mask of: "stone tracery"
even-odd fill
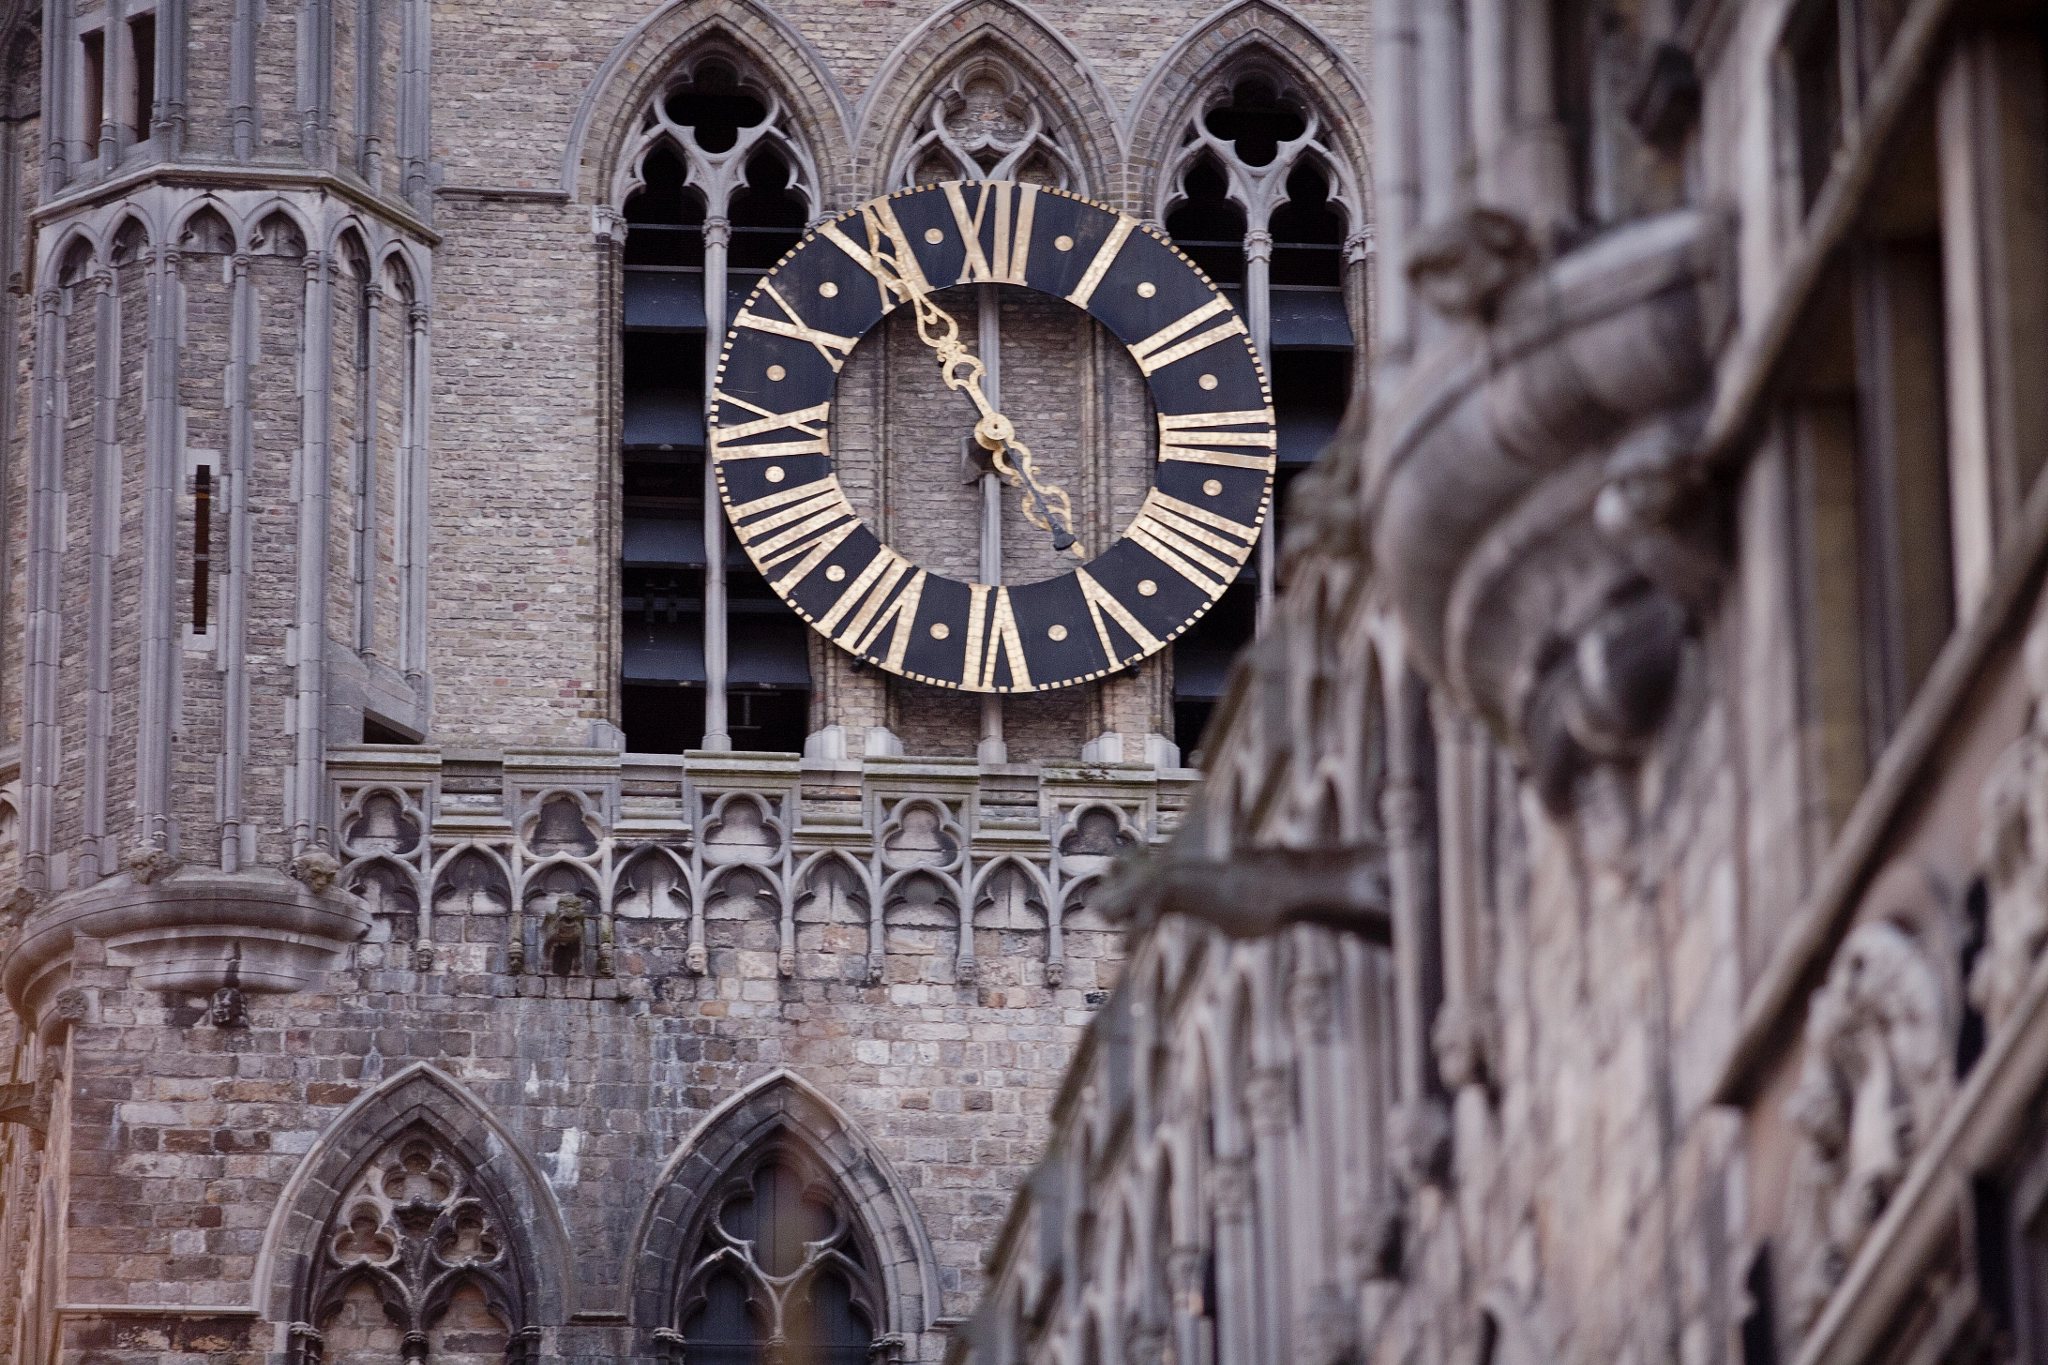
[[[889,183],[906,186],[953,180],[1023,181],[1074,190],[1082,181],[1080,161],[1061,130],[1049,119],[1043,102],[1017,67],[992,48],[984,48],[960,64],[928,99],[916,124],[917,134],[899,150]]]
[[[480,1294],[490,1319],[514,1338],[524,1326],[525,1307],[502,1214],[463,1163],[427,1129],[417,1126],[403,1133],[369,1161],[339,1204],[320,1240],[310,1303],[312,1319],[300,1333],[305,1362],[323,1359],[322,1331],[343,1314],[365,1286],[402,1338],[403,1358],[421,1362],[431,1357],[431,1334],[465,1290]]]

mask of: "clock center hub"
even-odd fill
[[[974,433],[977,442],[985,449],[992,451],[999,450],[1015,439],[1015,428],[1011,421],[1000,412],[989,412],[977,422]]]

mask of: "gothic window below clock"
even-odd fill
[[[761,133],[776,111],[731,65],[707,58],[661,98],[661,112],[694,146],[672,135],[656,137],[640,165],[640,187],[623,205],[629,229],[624,253],[621,594],[622,718],[630,750],[676,753],[701,746],[707,727],[705,487],[706,223],[723,217],[729,224],[724,315],[729,320],[765,273],[799,238],[809,215],[783,144]],[[767,587],[727,528],[722,548],[727,649],[725,730],[738,750],[799,751],[808,726],[809,671],[806,627]],[[744,137],[754,143],[742,178],[715,204],[688,182],[690,157],[731,151]]]
[[[790,1365],[866,1365],[879,1309],[871,1255],[851,1206],[833,1181],[797,1150],[774,1143],[737,1168],[723,1183],[698,1223],[693,1259],[676,1306],[685,1359],[693,1365],[755,1365],[771,1359]]]

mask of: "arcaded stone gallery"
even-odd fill
[[[0,1365],[538,1365],[1937,1365],[2048,1361],[2048,7],[2039,0],[593,0],[0,0],[0,1254]]]

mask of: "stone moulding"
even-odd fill
[[[361,899],[334,888],[320,893],[274,869],[260,868],[234,873],[187,868],[144,884],[125,874],[49,900],[26,922],[0,966],[0,987],[17,1013],[32,1019],[43,997],[63,979],[75,936],[103,940],[110,964],[131,968],[133,984],[144,989],[206,993],[225,987],[264,993],[289,993],[307,988],[370,929],[370,913]]]
[[[1671,697],[1683,636],[1703,603],[1699,517],[1709,500],[1695,496],[1702,470],[1690,437],[1710,381],[1712,348],[1723,330],[1724,233],[1718,218],[1683,210],[1622,228],[1514,283],[1483,321],[1458,322],[1437,350],[1415,362],[1384,411],[1368,455],[1373,558],[1380,580],[1405,622],[1421,666],[1509,741],[1554,807],[1568,795],[1574,776],[1593,764],[1625,760],[1645,747]]]

